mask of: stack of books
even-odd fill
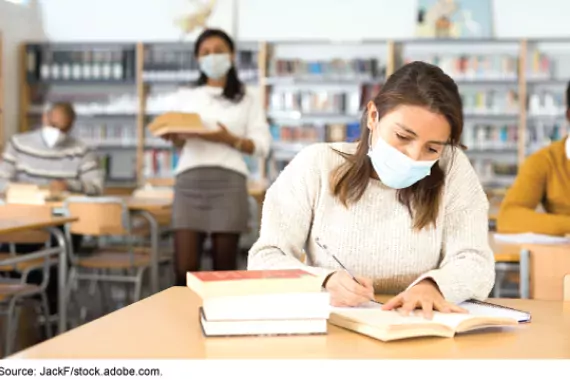
[[[327,334],[327,323],[330,313],[330,295],[322,290],[322,278],[300,269],[285,270],[233,271],[193,272],[187,273],[187,286],[203,299],[200,311],[200,322],[204,335],[208,337],[221,336],[297,335],[316,334]]]

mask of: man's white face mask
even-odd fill
[[[49,126],[44,126],[42,129],[42,135],[47,146],[51,148],[52,148],[63,141],[65,137],[65,134],[61,132],[61,130],[52,126],[47,125]]]

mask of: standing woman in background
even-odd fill
[[[201,34],[195,43],[194,54],[199,63],[200,75],[195,88],[180,90],[176,96],[176,106],[174,111],[199,114],[206,128],[218,131],[207,135],[177,136],[170,137],[181,142],[182,147],[179,162],[175,172],[176,177],[174,190],[173,225],[175,232],[175,267],[176,285],[186,285],[186,272],[200,270],[201,253],[206,234],[211,234],[214,270],[236,270],[240,234],[247,231],[249,214],[247,180],[249,173],[243,154],[253,155],[263,158],[268,154],[271,138],[265,114],[259,99],[251,93],[239,79],[234,65],[235,55],[235,44],[225,32],[215,29],[208,29]]]

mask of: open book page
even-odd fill
[[[495,305],[468,301],[460,304],[460,306],[468,311],[472,315],[505,318],[511,318],[515,319],[520,323],[525,322],[529,322],[531,319],[531,314],[523,311],[502,308]]]
[[[382,305],[370,302],[358,307],[332,308],[331,312],[349,319],[365,324],[373,326],[384,327],[400,325],[404,325],[437,323],[446,325],[454,329],[457,326],[464,320],[471,318],[468,314],[446,314],[434,312],[433,319],[429,320],[423,317],[421,310],[417,310],[412,314],[405,316],[400,315],[398,311],[385,311],[381,309]]]
[[[497,309],[491,308],[469,303],[459,304],[466,309],[469,313],[442,313],[434,311],[432,320],[426,319],[423,315],[422,310],[417,309],[411,314],[407,316],[402,316],[396,311],[385,311],[381,310],[381,305],[371,302],[361,306],[352,308],[333,308],[331,312],[356,321],[374,326],[393,326],[397,325],[426,324],[433,323],[446,325],[455,330],[462,322],[475,319],[486,318],[492,319],[501,318],[516,318],[512,313],[506,312],[501,312]]]
[[[513,244],[543,244],[547,245],[552,244],[570,244],[570,238],[555,236],[545,235],[530,233],[523,233],[521,234],[494,234],[494,240],[496,243]]]

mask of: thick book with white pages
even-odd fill
[[[206,337],[254,336],[273,335],[300,335],[327,334],[327,319],[296,319],[266,320],[210,321],[204,316],[203,309],[200,307],[200,322],[203,333]]]
[[[329,320],[331,324],[383,341],[390,341],[410,338],[431,336],[451,338],[460,333],[491,327],[509,327],[516,326],[521,322],[529,322],[531,317],[523,312],[490,304],[473,302],[469,301],[459,305],[468,310],[467,314],[434,312],[431,320],[424,318],[421,310],[416,310],[413,315],[403,316],[396,311],[385,311],[381,309],[382,304],[369,303],[360,307],[348,308],[332,308]]]
[[[210,297],[203,300],[202,307],[207,321],[267,320],[310,319],[328,319],[330,312],[330,294],[327,292],[315,292],[312,293],[256,294],[252,295],[220,297]]]

